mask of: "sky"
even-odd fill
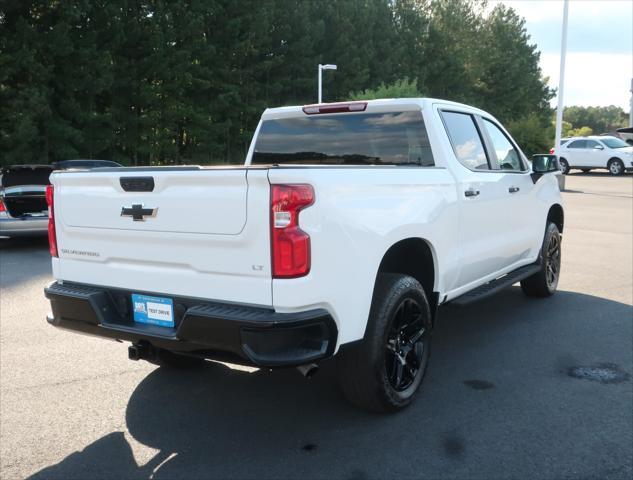
[[[633,76],[633,0],[570,0],[569,7],[564,99],[564,105],[600,106],[615,105],[629,111],[631,80]],[[541,53],[540,63],[544,76],[549,77],[549,86],[558,88],[563,8],[563,0],[489,0],[489,9],[498,3],[503,3],[515,9],[526,21],[526,28],[532,43],[536,44]],[[556,105],[557,98],[553,98],[552,106]]]

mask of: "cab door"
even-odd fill
[[[524,243],[519,238],[525,231],[517,232],[514,225],[519,223],[512,218],[519,213],[503,206],[529,191],[522,178],[515,177],[515,182],[509,181],[508,174],[496,168],[483,132],[483,127],[475,115],[467,111],[453,110],[452,106],[450,110],[439,109],[439,113],[441,117],[454,154],[454,161],[449,162],[456,181],[457,195],[460,200],[459,227],[459,256],[460,270],[452,289],[458,289],[482,283],[485,278],[504,270],[514,263]],[[513,194],[508,190],[514,185],[520,189]]]
[[[535,247],[540,247],[545,219],[540,214],[537,208],[538,202],[535,196],[536,189],[525,157],[506,131],[492,118],[478,117],[491,159],[493,169],[498,170],[501,174],[499,181],[504,195],[495,209],[496,214],[503,218],[507,229],[508,253],[507,261],[510,266],[527,261],[534,255]]]

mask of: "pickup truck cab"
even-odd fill
[[[420,386],[427,367],[437,306],[449,302],[465,304],[519,281],[526,295],[545,297],[555,293],[560,270],[563,211],[554,162],[534,161],[532,167],[507,131],[489,113],[461,104],[435,99],[396,99],[266,109],[262,116],[242,167],[147,167],[52,173],[49,191],[52,265],[56,281],[45,289],[52,306],[49,323],[70,330],[131,342],[129,357],[180,367],[208,358],[268,368],[297,366],[304,373],[313,373],[319,361],[335,356],[341,387],[352,403],[377,411],[397,410],[409,404]]]

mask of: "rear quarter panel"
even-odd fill
[[[271,184],[286,184],[309,183],[315,188],[315,204],[300,213],[299,226],[310,235],[312,253],[310,273],[301,279],[273,279],[273,305],[277,311],[290,312],[313,307],[324,307],[333,314],[339,329],[339,345],[363,338],[370,309],[374,285],[381,260],[389,248],[400,240],[411,238],[422,238],[431,245],[436,266],[435,291],[442,291],[444,282],[451,281],[457,270],[456,258],[457,226],[456,196],[453,178],[445,168],[397,167],[344,167],[274,168],[268,171]]]

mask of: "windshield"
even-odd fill
[[[601,138],[601,142],[604,144],[609,148],[615,149],[629,147],[627,143],[620,139],[615,137],[610,137],[606,138]]]
[[[421,111],[405,111],[403,112],[343,114],[304,116],[263,121],[257,138],[251,164],[308,164],[331,165],[408,165],[433,166],[434,162]]]

